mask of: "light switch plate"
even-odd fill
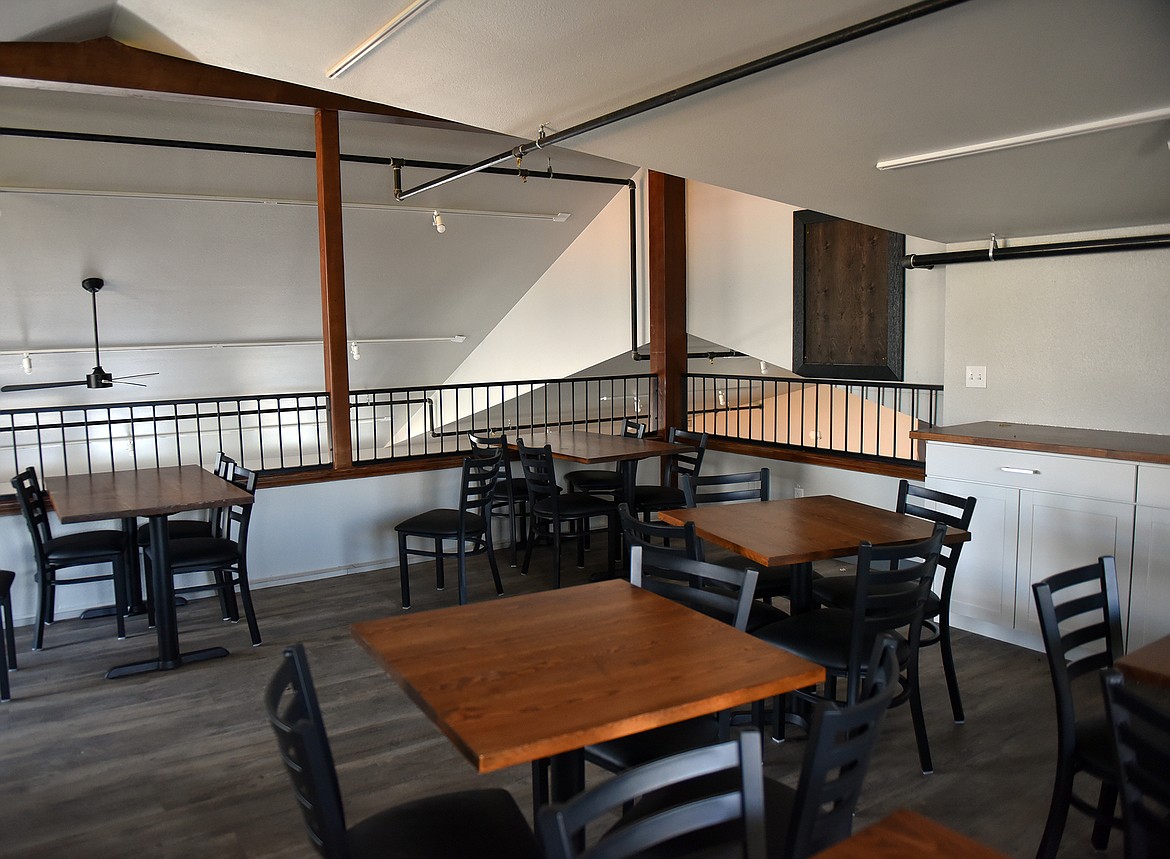
[[[966,387],[971,388],[986,388],[986,383],[987,370],[986,366],[976,366],[968,365],[966,368]]]

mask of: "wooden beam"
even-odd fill
[[[105,37],[81,42],[0,42],[0,77],[53,82],[64,84],[146,91],[270,104],[290,105],[322,110],[347,111],[398,118],[405,122],[461,128],[465,126],[390,106],[127,46],[111,38]]]
[[[648,215],[648,245],[651,372],[658,376],[658,411],[660,427],[687,428],[686,393],[685,378],[687,370],[686,289],[686,199],[684,179],[650,170],[647,183]]]
[[[329,398],[329,421],[332,443],[332,460],[334,469],[350,468],[353,462],[349,414],[349,389],[344,270],[339,119],[336,111],[318,110],[315,115],[316,162],[324,356],[325,385]]]

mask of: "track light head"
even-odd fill
[[[447,228],[443,221],[441,214],[437,211],[433,212],[432,222],[435,229],[439,234],[445,233]]]
[[[33,372],[33,366],[31,354],[27,352],[23,354],[22,361],[22,367],[25,374],[30,376]]]
[[[351,351],[351,356],[354,361],[360,360],[361,355],[360,354],[359,347],[356,340],[351,342],[350,353]]]

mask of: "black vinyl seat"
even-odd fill
[[[537,818],[537,830],[546,859],[569,859],[586,856],[596,859],[657,856],[682,857],[699,855],[691,849],[698,842],[706,852],[711,839],[729,855],[753,859],[766,857],[761,739],[755,730],[744,731],[736,740],[689,750],[621,773],[561,804],[543,808]],[[580,845],[587,826],[621,809],[640,797],[660,798],[661,802],[636,817],[628,816],[585,849]],[[679,802],[670,802],[669,796],[681,796]]]
[[[55,591],[58,586],[112,580],[115,595],[114,614],[119,640],[126,637],[124,619],[128,605],[127,593],[128,543],[123,530],[96,530],[52,536],[45,493],[41,489],[34,468],[29,467],[11,480],[32,539],[38,571],[38,614],[32,649],[39,650],[43,647],[44,625],[53,623],[55,612]],[[58,571],[77,566],[100,565],[111,564],[111,574],[61,578]]]
[[[1058,749],[1056,772],[1050,809],[1036,857],[1048,859],[1057,855],[1070,806],[1095,819],[1091,842],[1098,851],[1106,848],[1111,827],[1121,827],[1122,821],[1114,815],[1118,792],[1118,768],[1111,730],[1102,703],[1089,712],[1078,712],[1074,683],[1079,678],[1112,667],[1115,658],[1123,654],[1121,618],[1115,559],[1104,555],[1094,564],[1058,573],[1032,586],[1056,701]],[[1101,782],[1096,805],[1074,793],[1074,777],[1082,772]]]
[[[550,527],[553,550],[554,588],[561,586],[561,540],[568,538],[577,540],[577,565],[584,566],[585,542],[588,538],[588,530],[581,526],[576,533],[562,534],[561,527],[566,521],[576,527],[594,517],[604,516],[607,520],[607,572],[612,578],[615,568],[615,558],[619,549],[619,532],[617,506],[612,500],[582,492],[563,492],[557,484],[551,446],[546,444],[543,448],[530,448],[520,439],[518,443],[520,459],[529,492],[530,526],[522,569],[522,574],[527,574],[539,527],[543,524]]]
[[[1114,668],[1100,673],[1117,756],[1125,842],[1125,856],[1129,859],[1156,856],[1170,845],[1170,713],[1165,700],[1158,701],[1127,685],[1122,675]]]
[[[852,822],[885,715],[899,687],[895,639],[883,635],[876,640],[866,666],[864,686],[855,704],[845,706],[822,700],[813,712],[798,780],[794,787],[767,776],[764,780],[764,814],[766,834],[766,855],[771,859],[805,859],[851,836]],[[686,785],[640,799],[617,825],[619,830],[651,813],[683,803],[693,795],[694,786]],[[649,856],[666,858],[678,855],[727,855],[723,852],[708,852],[726,842],[726,827],[723,832],[709,830],[687,839],[684,852],[650,852]],[[726,775],[709,777],[704,791],[731,790],[736,785]]]
[[[503,448],[487,449],[465,459],[462,466],[460,503],[458,508],[435,508],[413,516],[395,526],[398,536],[401,597],[403,610],[411,607],[408,560],[410,554],[435,558],[436,586],[440,591],[445,587],[444,572],[444,557],[453,557],[457,559],[458,602],[461,606],[467,602],[466,557],[486,552],[497,595],[502,595],[503,589],[495,556],[491,528],[491,507],[503,459]],[[408,537],[416,537],[434,541],[434,549],[408,548]],[[454,550],[444,549],[444,541],[454,541]]]
[[[0,570],[0,625],[4,626],[0,637],[0,681],[0,702],[11,700],[8,671],[17,669],[11,593],[11,588],[15,578],[14,570]]]
[[[469,790],[418,799],[378,812],[348,828],[333,759],[303,645],[287,646],[264,695],[268,718],[277,739],[281,758],[292,782],[311,844],[324,859],[361,859],[392,856],[398,859],[437,859],[441,857],[482,857],[486,859],[540,859],[534,835],[511,795],[502,789]]]
[[[956,570],[963,544],[958,543],[950,546],[943,546],[939,562],[942,578],[940,591],[930,591],[924,610],[923,633],[919,647],[939,645],[955,724],[963,724],[965,720],[954,662],[950,629],[950,605]],[[965,498],[914,485],[903,479],[900,483],[895,512],[915,516],[969,532],[977,500],[974,496]],[[855,583],[852,575],[816,577],[811,592],[820,603],[846,609],[852,605]]]
[[[663,482],[659,485],[639,485],[635,487],[633,499],[628,499],[632,510],[646,520],[650,519],[650,514],[659,511],[685,507],[685,498],[681,489],[673,485],[681,476],[687,474],[698,476],[701,468],[708,442],[708,434],[670,427],[667,434],[667,442],[692,445],[696,449],[690,452],[674,454],[668,460]]]
[[[235,594],[238,587],[253,647],[262,641],[251,596],[247,564],[248,540],[253,504],[234,504],[225,508],[211,536],[178,538],[167,541],[171,577],[197,573],[212,573],[212,582],[175,587],[175,594],[214,590],[221,594],[221,603],[225,608],[225,620],[237,622],[239,617]],[[256,472],[234,462],[230,467],[230,481],[251,494],[255,494]],[[148,566],[153,563],[153,547],[147,546]],[[153,595],[150,595],[151,617],[153,622]]]
[[[756,636],[826,668],[825,698],[836,700],[838,678],[845,681],[845,702],[853,705],[859,698],[867,657],[879,635],[890,634],[896,638],[903,691],[893,699],[892,704],[910,703],[922,773],[933,771],[918,681],[918,643],[921,633],[923,608],[935,574],[946,525],[936,523],[931,537],[919,543],[876,547],[865,541],[859,545],[855,599],[850,609],[825,608],[798,614],[754,632]],[[816,701],[820,697],[800,690],[794,694]]]
[[[624,499],[624,468],[622,463],[618,463],[615,469],[585,469],[570,471],[564,477],[566,485],[570,491],[575,491],[612,496],[617,502]],[[623,421],[621,437],[642,439],[647,425],[636,420],[627,418]],[[634,462],[630,467],[637,467]]]
[[[469,432],[468,437],[473,449],[477,451],[501,450],[503,456],[500,473],[492,495],[491,510],[493,516],[499,513],[505,514],[509,525],[510,545],[510,567],[517,567],[517,548],[521,544],[527,529],[528,501],[527,483],[523,477],[516,477],[512,475],[506,434],[495,436],[483,433]]]

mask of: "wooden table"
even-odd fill
[[[920,859],[1007,859],[1004,854],[910,810],[901,809],[825,850],[815,854],[814,859],[905,859],[911,857]]]
[[[824,680],[823,668],[625,581],[615,580],[354,624],[351,632],[481,773],[552,757],[552,800],[562,801],[584,789],[584,746],[763,699]]]
[[[636,477],[636,465],[639,460],[648,458],[666,456],[694,451],[695,446],[669,442],[658,439],[639,438],[583,431],[552,430],[542,433],[523,433],[518,436],[527,447],[542,447],[548,443],[555,458],[585,464],[619,463],[622,470],[625,498],[632,498]],[[509,446],[513,448],[517,447],[514,441]]]
[[[1170,690],[1170,635],[1167,635],[1123,656],[1115,661],[1115,667],[1129,680]]]
[[[140,516],[148,516],[153,551],[152,578],[158,658],[114,667],[107,672],[108,679],[152,671],[175,669],[183,664],[229,655],[224,647],[180,653],[174,602],[174,587],[170,572],[167,515],[178,512],[253,502],[253,496],[243,489],[198,466],[170,467],[46,478],[44,482],[52,505],[63,524],[114,519],[133,520]]]
[[[811,607],[810,587],[813,561],[856,554],[859,543],[865,539],[875,545],[906,544],[929,538],[934,522],[833,496],[809,496],[800,498],[711,505],[659,512],[659,518],[675,526],[694,521],[698,537],[740,554],[766,567],[789,566],[794,567],[792,605],[793,612],[804,611]],[[970,541],[970,532],[949,528],[944,542],[952,544]]]

